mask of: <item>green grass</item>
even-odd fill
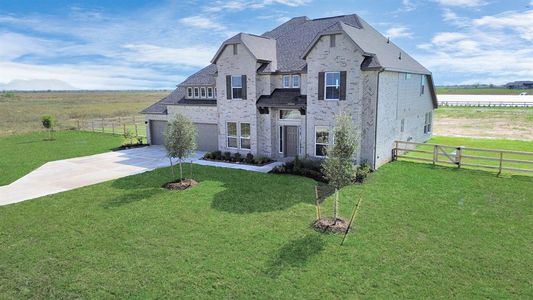
[[[0,94],[0,135],[37,131],[41,129],[40,121],[42,116],[46,114],[54,115],[58,121],[58,126],[65,128],[77,126],[76,119],[93,119],[117,117],[127,117],[135,115],[145,108],[168,95],[169,91],[99,91],[89,92],[12,92]]]
[[[502,139],[488,139],[457,137],[453,137],[435,136],[427,143],[459,147],[457,146],[461,146],[469,148],[473,148],[516,151],[527,152],[533,153],[533,141],[512,140]],[[465,150],[461,153],[465,155],[495,158],[499,158],[499,154],[481,151],[469,150]],[[498,166],[500,162],[492,160],[462,159],[464,163],[480,164],[492,166]],[[533,163],[513,163],[504,163],[504,167],[507,167],[533,170]],[[509,159],[526,160],[533,161],[533,155],[509,154],[504,154],[504,158]],[[406,155],[413,157],[418,157],[432,159],[432,154],[410,152]],[[433,146],[418,146],[417,150],[433,151]],[[524,175],[533,174],[529,173],[510,171],[504,171],[503,174],[519,174]],[[446,160],[446,157],[440,155],[439,160]],[[448,149],[449,154],[454,149]],[[497,170],[488,170],[492,172],[497,172]],[[465,167],[468,168],[479,169],[472,167]]]
[[[496,88],[460,88],[440,87],[436,87],[436,94],[454,94],[487,95],[518,95],[523,92],[527,92],[529,94],[533,94],[533,90],[529,89],[521,90],[516,89]]]
[[[435,112],[435,117],[444,119],[451,118],[482,119],[505,119],[511,122],[515,122],[519,121],[533,123],[533,107],[525,108],[499,107],[439,107]]]
[[[123,141],[122,137],[107,134],[72,131],[60,131],[55,133],[56,140],[52,141],[46,141],[49,135],[45,132],[0,137],[0,186],[8,184],[12,182],[44,164],[50,161],[88,155],[105,152],[121,145]]]
[[[0,299],[40,298],[312,298],[529,298],[533,297],[531,242],[533,238],[532,177],[498,178],[484,172],[435,167],[407,162],[396,162],[384,166],[363,185],[351,186],[341,190],[340,214],[347,217],[360,195],[364,198],[355,227],[344,246],[340,247],[341,236],[320,234],[309,227],[315,216],[313,181],[307,178],[195,166],[195,177],[200,183],[197,187],[181,192],[169,191],[159,187],[169,179],[170,169],[163,169],[0,208]],[[324,213],[330,214],[331,198],[323,206]]]

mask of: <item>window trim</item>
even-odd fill
[[[317,125],[314,129],[314,151],[315,157],[325,157],[327,156],[319,155],[317,153],[317,145],[320,145],[328,147],[330,144],[330,127],[328,126],[324,126]],[[319,128],[325,129],[323,128],[325,128],[328,134],[328,142],[327,144],[321,143],[317,143],[317,132]]]
[[[199,87],[194,87],[194,93],[193,98],[197,98],[195,99],[199,98],[200,94]]]
[[[339,101],[340,99],[340,91],[342,83],[341,82],[341,78],[340,71],[331,71],[329,72],[324,72],[324,100],[329,101]],[[337,87],[339,90],[339,98],[327,98],[327,88],[329,87]],[[338,74],[339,78],[339,85],[328,85],[327,82],[327,75],[330,74]]]
[[[212,99],[213,97],[213,88],[211,87],[207,87],[207,98]]]
[[[188,98],[193,98],[193,88],[191,87],[187,87],[187,94]]]
[[[291,86],[291,75],[283,75],[282,78],[282,84],[283,88],[290,88]],[[286,84],[285,79],[288,78],[287,83],[287,84],[286,86],[285,82]]]
[[[421,84],[420,82],[421,86],[420,95],[424,95],[425,93],[425,75],[421,75]]]
[[[226,124],[226,147],[229,149],[239,149],[239,139],[238,134],[239,136],[239,131],[238,122],[234,121],[227,121]],[[229,126],[227,126],[231,123],[233,123],[235,124],[236,136],[229,135]],[[236,147],[230,147],[229,144],[229,139],[231,138],[235,138],[236,143]]]
[[[279,137],[278,141],[279,149],[278,148],[279,153],[284,153],[283,145],[284,147],[283,140],[284,130],[284,126],[280,125],[279,128]]]
[[[292,87],[294,88],[300,88],[301,84],[301,76],[299,74],[295,74],[294,75],[293,74],[291,79]],[[298,83],[296,86],[295,83],[294,78],[298,78]]]
[[[206,87],[201,87],[200,90],[200,98],[207,98],[207,94]]]
[[[243,90],[243,88],[242,75],[231,75],[231,91],[232,99],[237,100],[243,100],[242,96]],[[237,77],[240,77],[241,79],[241,86],[239,87],[234,87],[233,84],[233,79]],[[240,98],[236,98],[234,95],[234,89],[238,89],[240,88],[241,90],[241,96]]]
[[[424,134],[431,134],[432,132],[432,111],[430,112],[425,113],[424,130]]]
[[[296,109],[279,109],[278,116],[278,120],[283,121],[300,121],[301,119],[301,117],[294,119],[296,118],[290,118],[282,119],[282,111],[291,111],[296,112],[299,116],[300,114],[300,112]]]
[[[238,130],[239,140],[239,149],[250,150],[251,150],[251,123],[247,122],[239,122]],[[248,137],[243,137],[242,132],[242,124],[248,124],[249,128],[249,133]],[[245,148],[242,146],[242,142],[243,138],[245,140],[249,140],[250,148]]]

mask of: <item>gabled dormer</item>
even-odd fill
[[[225,49],[229,47],[234,55],[239,55],[239,49],[242,49],[252,56],[258,64],[263,64],[267,63],[272,71],[277,69],[276,40],[271,38],[244,33],[240,33],[223,42],[223,43],[216,53],[211,62],[215,65]]]

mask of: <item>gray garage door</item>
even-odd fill
[[[214,151],[218,150],[218,128],[216,124],[204,124],[196,123],[198,137],[197,135],[197,144],[198,150],[203,151]]]
[[[154,120],[150,120],[150,128],[151,144],[154,145],[160,145],[164,144],[164,136],[166,129],[167,125],[167,121]]]

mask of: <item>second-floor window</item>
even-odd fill
[[[232,99],[242,99],[243,94],[242,96],[243,91],[242,86],[242,76],[231,76],[231,85],[232,95]]]
[[[423,95],[425,92],[425,75],[421,75],[421,80],[420,95]]]
[[[283,75],[282,81],[283,83],[283,88],[290,88],[290,75]]]
[[[206,89],[205,87],[201,87],[200,89],[201,93],[201,98],[206,98]]]
[[[340,98],[340,72],[326,72],[325,75],[325,99],[328,100],[339,100]]]
[[[300,88],[300,75],[292,75],[292,87],[295,88]]]
[[[199,98],[199,89],[200,88],[196,87],[194,89],[194,98]]]
[[[188,87],[187,90],[187,94],[188,98],[192,98],[193,96],[193,89],[192,87]]]
[[[212,87],[208,87],[207,90],[207,97],[209,98],[213,98],[213,89]]]

